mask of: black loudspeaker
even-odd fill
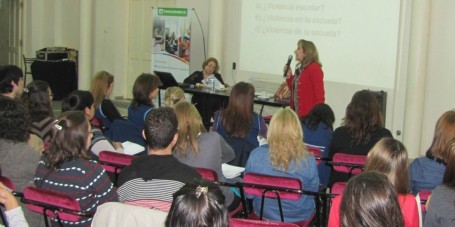
[[[47,61],[35,60],[31,65],[31,69],[33,80],[42,80],[48,82],[54,94],[54,100],[61,100],[67,96],[71,92],[78,89],[77,67],[75,61]]]
[[[387,94],[386,92],[381,90],[382,91],[370,91],[373,93],[377,100],[380,106],[380,110],[383,116],[384,122],[386,121],[386,116],[387,98]]]

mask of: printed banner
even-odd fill
[[[152,50],[152,71],[160,71],[172,73],[177,81],[180,82],[189,75],[189,71],[191,34],[191,17],[187,8],[153,8],[153,27]]]

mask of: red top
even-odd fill
[[[414,196],[410,194],[402,195],[404,194],[398,194],[398,200],[399,204],[402,211],[405,227],[419,227],[419,214],[416,200]],[[342,197],[343,196],[339,195],[332,200],[332,204],[329,215],[328,226],[332,227],[336,226],[340,226],[340,205]]]
[[[290,89],[291,93],[290,101],[290,105],[292,109],[296,110],[299,117],[305,117],[315,105],[320,103],[324,103],[325,99],[325,95],[323,79],[323,72],[320,65],[316,63],[312,62],[301,71],[300,75],[297,79],[297,90],[295,93],[293,87],[293,82],[295,78],[295,74],[286,79],[287,84]],[[297,108],[295,108],[294,100],[297,100]]]

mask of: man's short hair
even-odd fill
[[[146,141],[149,148],[153,150],[163,149],[167,147],[172,141],[175,135],[178,131],[178,121],[175,113],[173,109],[168,107],[162,107],[151,111],[147,116],[145,122],[144,132]]]
[[[18,67],[14,65],[5,65],[0,68],[0,92],[3,94],[7,93],[11,93],[13,90],[13,86],[11,85],[11,81],[14,81],[14,83],[18,84],[21,77],[22,78],[23,77],[23,73],[21,69]]]

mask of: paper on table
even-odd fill
[[[125,154],[134,155],[145,150],[145,148],[144,147],[140,145],[129,141],[122,142],[123,150]]]
[[[222,171],[224,176],[229,179],[239,176],[243,171],[244,173],[245,168],[243,167],[239,167],[223,163],[222,166]]]

